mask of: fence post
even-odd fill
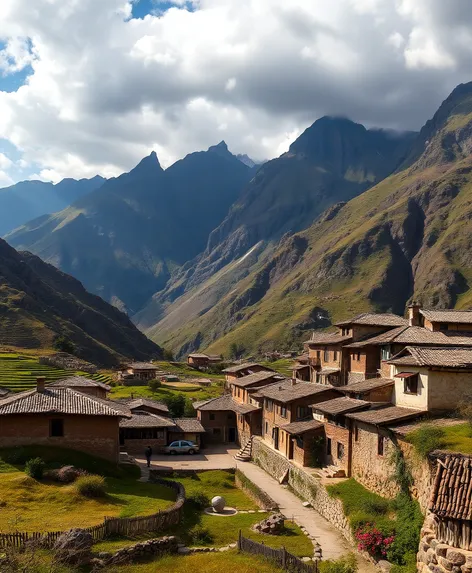
[[[286,550],[284,546],[282,548],[282,568],[285,569],[286,567]]]
[[[239,530],[238,540],[237,547],[238,551],[241,551],[242,545],[242,532],[243,531]]]

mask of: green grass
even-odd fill
[[[128,517],[151,514],[170,506],[175,499],[175,491],[155,484],[138,482],[139,468],[133,467],[119,467],[107,462],[80,453],[50,448],[32,448],[0,450],[0,502],[2,506],[0,513],[0,531],[52,531],[65,530],[72,527],[85,527],[101,523],[105,516]],[[106,476],[106,496],[102,499],[85,499],[76,493],[73,484],[59,484],[48,480],[36,481],[26,475],[23,470],[24,459],[41,456],[46,462],[49,469],[71,464],[91,472]]]
[[[271,362],[262,362],[260,363],[278,372],[287,376],[292,376],[293,369],[292,367],[295,361],[292,357],[288,359],[281,359]]]
[[[193,401],[203,400],[219,396],[223,393],[223,386],[218,384],[207,387],[197,387],[186,390],[182,388],[176,389],[172,389],[168,387],[161,386],[156,392],[152,392],[147,386],[114,386],[109,394],[112,399],[127,398],[131,397],[138,398],[138,397],[149,398],[162,401],[171,396],[181,394]]]
[[[434,426],[431,424],[425,423],[416,430],[408,434],[407,438],[414,446],[416,450],[422,457],[426,457],[429,453],[437,449],[445,450],[467,454],[472,454],[472,427],[467,423],[451,425]]]
[[[160,571],[167,573],[187,573],[198,571],[205,573],[220,573],[223,571],[236,571],[239,573],[282,573],[282,569],[278,568],[274,563],[263,558],[231,551],[226,553],[214,553],[198,554],[182,557],[168,556],[145,564],[122,566],[109,569],[109,573],[153,573]]]

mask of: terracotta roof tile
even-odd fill
[[[414,326],[406,326],[396,328],[376,336],[348,345],[348,348],[361,348],[367,346],[375,346],[393,343],[404,344],[410,344],[456,346],[472,346],[472,332],[468,337],[466,332],[454,331],[438,331],[434,332],[422,327]]]
[[[348,394],[353,393],[359,394],[380,388],[394,385],[394,380],[389,378],[374,378],[370,379],[364,380],[360,382],[349,384],[347,386],[339,387],[339,390]]]
[[[204,433],[205,429],[197,418],[182,418],[180,419],[173,419],[177,428],[172,431],[177,431],[193,433]]]
[[[92,380],[82,376],[73,376],[55,381],[47,384],[47,387],[63,387],[78,388],[95,387],[99,387],[107,391],[110,391],[110,386],[100,382]]]
[[[296,422],[280,426],[280,428],[290,434],[301,434],[318,429],[323,427],[323,423],[320,422],[313,419],[308,420]]]
[[[268,398],[277,401],[277,402],[288,403],[295,400],[333,390],[334,389],[330,386],[300,381],[298,381],[293,385],[291,378],[282,382],[269,385],[259,390],[254,396]]]
[[[373,408],[369,410],[346,414],[347,417],[362,422],[369,424],[378,425],[395,424],[393,423],[404,421],[408,419],[423,416],[426,412],[403,407],[391,406],[377,408]]]
[[[471,324],[472,329],[472,310],[461,311],[450,309],[442,309],[438,310],[430,309],[420,309],[420,313],[424,316],[424,318],[432,322],[449,323]]]
[[[65,414],[99,416],[120,416],[129,417],[131,414],[128,409],[119,406],[112,401],[100,399],[69,388],[47,388],[40,393],[36,390],[28,391],[16,394],[5,399],[0,402],[0,415],[31,414]]]
[[[314,332],[311,338],[305,344],[312,345],[316,345],[321,344],[325,345],[340,344],[352,340],[352,336],[346,336],[336,333],[318,333]]]
[[[120,421],[120,427],[135,428],[175,428],[176,424],[170,419],[159,416],[143,411],[137,411],[132,413],[131,418]]]
[[[436,477],[429,509],[434,513],[440,517],[458,520],[464,520],[468,521],[472,520],[472,497],[470,494],[472,479],[472,457],[458,454],[448,454],[438,464]]]
[[[265,380],[269,380],[272,378],[281,380],[285,378],[284,376],[273,371],[262,371],[238,378],[230,383],[239,387],[243,387],[243,388],[251,386],[251,385]]]
[[[389,313],[362,313],[348,320],[335,323],[336,326],[357,325],[382,326],[397,326],[408,325],[408,320],[405,318],[395,314]]]
[[[401,356],[395,357],[388,362],[395,365],[410,365],[430,367],[439,367],[457,369],[472,369],[472,348],[468,349],[464,348],[424,347],[419,347],[407,346],[403,352],[406,356]]]
[[[161,402],[149,399],[141,398],[132,399],[126,400],[126,404],[130,410],[134,410],[142,408],[144,406],[149,408],[153,408],[159,412],[168,413],[169,411],[168,406]]]
[[[340,415],[355,411],[369,408],[372,404],[366,401],[354,399],[346,397],[336,398],[323,402],[310,405],[314,410],[318,410],[326,414],[335,415]]]

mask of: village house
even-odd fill
[[[446,332],[450,331],[467,332],[472,336],[472,310],[449,310],[423,309],[421,305],[416,303],[412,303],[409,308],[411,319],[414,325],[423,327],[428,330],[435,332],[441,331]]]
[[[149,363],[139,362],[129,364],[123,369],[118,372],[119,379],[124,380],[135,380],[142,381],[146,382],[150,380],[156,379],[158,375],[159,369],[156,364]]]
[[[351,398],[377,403],[391,403],[393,398],[393,394],[395,382],[392,378],[373,378],[350,384],[339,388],[342,393]]]
[[[131,398],[120,401],[125,403],[129,410],[133,411],[142,411],[147,412],[161,416],[168,417],[170,416],[168,406],[161,402],[155,400],[144,398]]]
[[[325,446],[324,455],[322,461],[324,467],[330,467],[335,470],[335,477],[351,476],[352,438],[352,433],[351,431],[352,421],[346,417],[346,414],[371,408],[371,403],[366,401],[351,398],[344,396],[321,402],[312,404],[313,416],[315,420],[323,423],[324,430]]]
[[[310,463],[312,455],[312,446],[315,436],[323,434],[323,424],[313,418],[310,405],[316,402],[324,401],[341,395],[336,389],[324,385],[302,382],[291,379],[269,385],[257,391],[252,397],[263,400],[262,421],[262,436],[265,442],[291,460],[302,465],[306,465]]]
[[[292,367],[292,378],[303,381],[311,381],[311,375],[310,360],[308,352],[297,357]]]
[[[430,412],[455,411],[463,399],[470,399],[472,395],[472,348],[416,347],[409,346],[387,362],[391,368],[391,376],[395,381],[393,401],[396,405],[423,410]]]
[[[397,327],[408,325],[408,321],[404,318],[394,314],[386,313],[382,314],[368,313],[363,313],[349,320],[336,323],[338,333],[313,333],[311,339],[305,343],[308,353],[311,370],[311,382],[341,386],[350,382],[359,381],[366,378],[376,377],[380,363],[358,353],[352,355],[347,347],[354,342],[361,341]],[[361,372],[362,376],[353,376],[351,372]]]
[[[205,430],[205,441],[213,443],[241,443],[249,438],[249,436],[257,433],[260,425],[261,410],[260,406],[238,402],[229,394],[222,395],[224,396],[193,404],[197,412],[197,417]]]
[[[72,376],[70,377],[55,381],[47,385],[48,388],[63,387],[67,387],[84,393],[93,396],[106,400],[111,389],[111,387],[103,383],[80,376]]]
[[[227,388],[229,388],[229,384],[237,378],[263,371],[271,372],[275,371],[273,369],[262,365],[258,363],[248,362],[250,363],[244,363],[226,368],[222,372],[225,376],[226,384]]]
[[[188,355],[187,360],[187,364],[192,367],[197,368],[207,368],[211,365],[220,363],[222,360],[221,356],[215,355],[211,355],[200,353],[193,353]]]
[[[45,387],[44,379],[39,378],[36,389],[18,393],[4,399],[0,403],[0,448],[34,445],[72,449],[117,462],[119,457],[119,423],[121,419],[132,417],[128,409],[109,400],[104,400],[67,387]]]

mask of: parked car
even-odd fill
[[[186,441],[180,440],[182,441],[175,441],[165,448],[164,449],[165,452],[173,455],[180,454],[188,454],[192,455],[199,451],[199,446],[191,441]]]

